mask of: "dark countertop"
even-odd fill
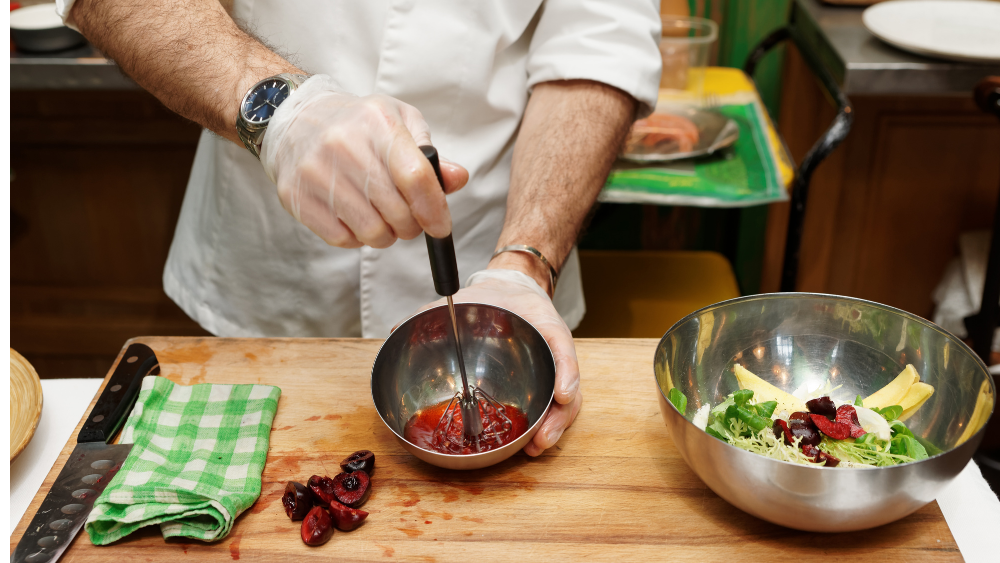
[[[139,88],[132,80],[124,76],[115,63],[111,62],[92,46],[88,44],[81,47],[55,53],[43,54],[27,53],[12,51],[10,57],[10,90],[27,90],[50,89],[81,90],[87,89],[104,90],[130,90]]]
[[[894,48],[871,35],[862,24],[863,7],[823,5],[819,0],[795,0],[793,17],[806,42],[826,65],[847,94],[881,95],[886,94],[959,95],[967,96],[976,82],[987,75],[1000,75],[1000,64],[981,65],[946,61],[913,54]],[[11,90],[44,89],[105,89],[118,90],[139,88],[131,80],[122,75],[116,66],[90,45],[53,54],[32,54],[11,52]]]
[[[847,94],[878,95],[918,94],[923,95],[969,95],[974,85],[985,76],[1000,75],[1000,63],[985,65],[955,62],[916,55],[893,47],[873,36],[862,24],[863,7],[823,5],[819,0],[796,0],[793,10],[793,17],[804,38],[824,63]]]

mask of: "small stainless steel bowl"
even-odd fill
[[[373,365],[371,382],[374,405],[385,424],[399,439],[405,448],[420,459],[436,466],[448,469],[478,469],[503,461],[524,447],[533,437],[554,399],[555,365],[551,351],[541,334],[529,323],[510,311],[487,304],[461,303],[455,305],[459,331],[469,384],[481,387],[501,403],[514,405],[528,416],[528,430],[515,441],[489,452],[469,455],[451,455],[423,449],[403,439],[405,424],[417,411],[450,399],[462,387],[450,317],[446,306],[432,308],[415,315],[398,326],[382,345]]]
[[[659,390],[660,409],[672,440],[689,466],[712,490],[739,509],[776,524],[807,531],[840,532],[867,529],[901,519],[934,499],[940,490],[966,466],[983,437],[985,421],[969,439],[959,444],[981,392],[988,400],[991,413],[996,405],[996,389],[985,365],[964,343],[943,329],[919,317],[891,307],[854,298],[818,294],[788,293],[750,296],[710,305],[678,321],[662,338],[655,352],[654,371]],[[689,421],[700,406],[710,402],[714,406],[739,387],[731,368],[735,361],[781,389],[792,392],[804,384],[829,381],[840,388],[831,393],[834,399],[851,400],[857,395],[867,396],[893,379],[908,364],[913,364],[924,382],[934,385],[935,393],[906,423],[916,436],[938,447],[942,452],[917,462],[884,468],[841,468],[811,467],[775,460],[734,447],[705,433]],[[674,386],[688,397],[685,417],[665,397]]]

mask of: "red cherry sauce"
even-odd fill
[[[435,440],[434,433],[451,399],[423,409],[413,415],[406,424],[404,430],[404,439],[421,448],[447,454],[467,455],[489,451],[510,443],[526,432],[528,428],[527,415],[512,405],[505,404],[505,413],[512,423],[510,430],[501,434],[498,444],[491,440],[486,440],[480,444],[480,452],[476,451],[475,445],[468,440],[463,441],[464,447],[459,451],[454,451],[455,447],[444,439]],[[460,410],[456,414],[449,437],[456,441],[463,439],[463,428]],[[483,427],[487,427],[492,423],[500,424],[500,419],[492,412],[483,418]]]

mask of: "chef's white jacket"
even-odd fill
[[[444,157],[467,168],[471,177],[466,187],[448,197],[461,280],[486,267],[499,236],[504,217],[514,141],[531,87],[541,82],[585,78],[617,87],[639,100],[643,114],[655,105],[660,74],[658,1],[654,0],[303,0],[235,0],[232,15],[283,56],[307,72],[329,74],[345,91],[361,96],[380,92],[419,108],[430,127],[433,143]],[[424,238],[398,241],[386,250],[331,248],[284,210],[260,163],[244,148],[205,131],[201,137],[163,278],[166,293],[209,332],[227,336],[387,336],[391,328],[420,307],[436,299]],[[572,329],[585,313],[575,250],[563,267],[554,303]],[[62,0],[59,7],[65,19],[73,2]]]

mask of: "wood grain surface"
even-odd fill
[[[659,415],[651,366],[655,339],[577,340],[585,404],[578,419],[556,446],[535,459],[521,453],[491,468],[470,472],[447,471],[425,464],[407,453],[377,415],[370,398],[370,369],[381,341],[354,339],[235,339],[150,337],[134,339],[153,347],[161,363],[161,375],[179,383],[266,383],[282,389],[259,501],[238,519],[229,537],[214,544],[161,539],[158,528],[148,528],[108,547],[94,547],[83,532],[66,553],[62,561],[291,561],[328,559],[342,561],[535,561],[708,560],[797,561],[810,559],[902,561],[961,560],[960,553],[936,502],[893,524],[849,535],[805,533],[770,524],[735,509],[707,488],[682,461]],[[363,527],[351,532],[337,532],[325,546],[308,547],[299,539],[299,525],[286,518],[279,499],[288,480],[305,481],[312,474],[335,475],[340,459],[361,448],[373,450],[377,458],[372,497],[363,508],[371,513]],[[12,551],[73,447],[70,440],[11,538]]]

